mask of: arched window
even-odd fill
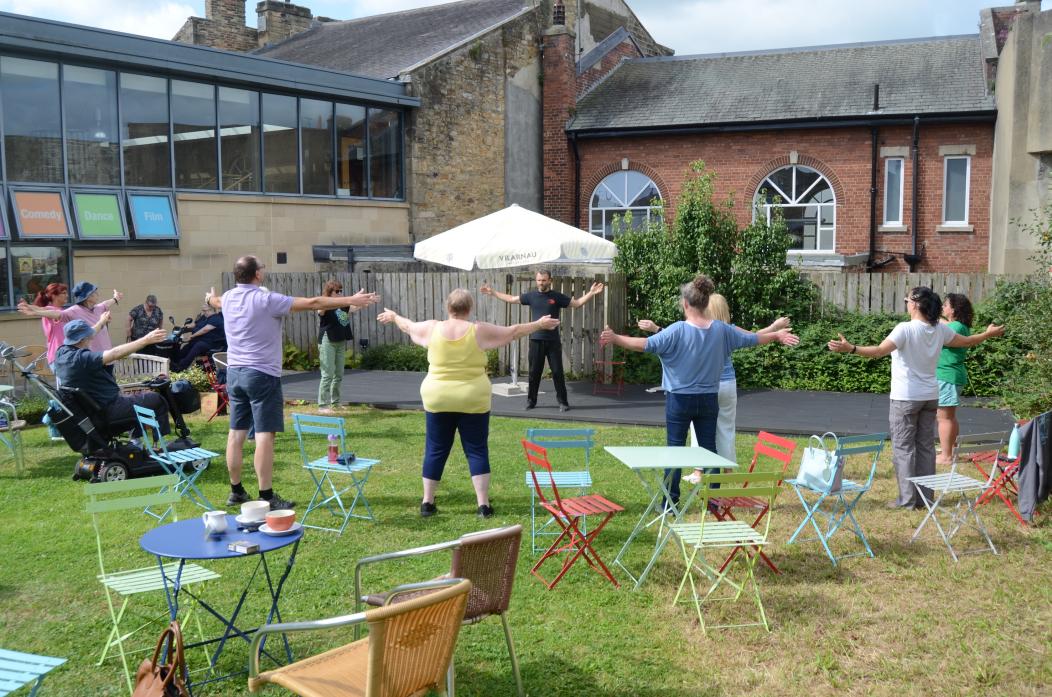
[[[661,195],[655,183],[644,174],[633,170],[622,170],[609,175],[600,182],[592,194],[590,205],[590,232],[608,239],[614,236],[614,218],[631,212],[632,218],[631,225],[633,229],[639,229],[652,220],[656,220],[660,213],[660,207]]]
[[[767,176],[759,186],[754,198],[754,210],[771,222],[773,209],[780,209],[793,240],[790,250],[832,252],[835,248],[836,201],[833,189],[828,180],[819,172],[806,166],[791,165],[779,169]]]

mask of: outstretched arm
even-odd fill
[[[490,295],[508,303],[513,303],[520,304],[520,296],[507,294],[493,289],[488,283],[482,285],[479,290],[483,295]]]
[[[756,333],[758,344],[762,345],[774,342],[777,342],[787,346],[794,346],[800,343],[799,337],[792,333],[790,329],[784,328],[775,331],[761,332]]]
[[[378,302],[380,298],[379,294],[366,292],[362,289],[352,296],[318,296],[309,298],[297,297],[293,298],[291,312],[315,310],[323,310],[336,309],[349,306],[354,307],[364,307]]]
[[[600,345],[603,346],[610,344],[629,350],[640,352],[644,351],[647,339],[642,337],[631,337],[614,333],[611,327],[606,326],[600,336]]]
[[[435,324],[437,320],[428,320],[419,322],[415,322],[399,315],[395,311],[385,308],[383,312],[378,315],[377,320],[383,324],[389,324],[393,323],[397,326],[399,330],[408,335],[415,344],[425,347],[428,346],[429,340]]]
[[[572,299],[569,306],[572,308],[577,308],[583,305],[597,295],[603,292],[605,285],[600,282],[594,282],[589,291],[585,293],[579,298]]]
[[[103,364],[108,365],[119,359],[138,352],[147,346],[158,343],[164,340],[167,334],[165,330],[161,329],[157,329],[142,337],[134,341],[119,345],[103,352],[102,356]]]
[[[791,329],[789,317],[780,317],[771,324],[763,329],[757,330],[756,334],[763,334],[774,333],[783,329]]]
[[[23,299],[18,303],[17,308],[18,312],[24,315],[29,316],[42,317],[54,320],[61,319],[62,315],[61,311],[45,308],[30,304]]]
[[[889,339],[886,339],[876,346],[863,346],[852,344],[844,338],[843,334],[839,334],[837,339],[829,341],[827,345],[830,351],[841,353],[853,353],[866,358],[880,358],[888,355],[897,349],[896,344]]]
[[[985,331],[975,335],[967,336],[956,334],[950,342],[945,345],[956,348],[965,347],[972,347],[977,345],[990,338],[1002,336],[1005,331],[1004,325],[998,325],[990,324]]]
[[[501,347],[508,344],[512,341],[542,329],[553,329],[559,326],[560,320],[551,318],[549,314],[533,322],[504,326],[481,322],[476,323],[476,339],[480,348],[484,350]]]

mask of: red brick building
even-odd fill
[[[780,207],[795,240],[791,260],[809,267],[858,270],[986,271],[989,257],[990,196],[995,106],[987,87],[978,35],[705,56],[645,57],[623,29],[573,60],[574,36],[557,25],[544,36],[544,205],[547,214],[609,238],[614,217],[631,209],[635,222],[646,218],[655,195],[673,212],[691,162],[702,159],[716,175],[716,198],[734,197],[734,211],[741,225]]]

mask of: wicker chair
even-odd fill
[[[457,540],[364,558],[357,563],[355,571],[355,594],[359,603],[375,606],[383,606],[389,602],[388,594],[362,595],[361,574],[363,567],[379,562],[416,557],[446,550],[452,550],[451,570],[445,577],[465,578],[473,582],[464,616],[464,624],[473,624],[493,615],[499,616],[502,623],[519,697],[525,697],[515,649],[507,617],[521,540],[522,525],[507,527],[466,534]],[[449,693],[453,693],[453,671],[451,665],[448,685]]]
[[[256,631],[250,652],[248,687],[254,693],[265,683],[276,684],[304,697],[421,697],[433,690],[442,691],[442,683],[451,663],[471,583],[461,578],[437,581],[400,587],[389,594],[392,601],[404,593],[417,593],[417,597],[368,612],[310,622],[265,625]],[[268,635],[369,624],[369,637],[270,671],[259,673],[259,657],[262,642]],[[419,595],[422,588],[427,589],[425,594]]]

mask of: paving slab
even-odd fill
[[[757,432],[761,430],[790,435],[806,435],[831,431],[843,436],[888,431],[889,398],[885,394],[765,390],[740,390],[738,398],[736,423],[738,431]],[[525,396],[506,397],[494,395],[492,413],[499,416],[562,421],[664,426],[664,394],[642,385],[625,385],[622,395],[593,395],[593,385],[589,380],[567,383],[570,412],[559,412],[551,380],[543,380],[537,408],[525,411]],[[345,403],[371,405],[380,408],[422,410],[419,388],[425,374],[412,372],[349,370],[344,376],[342,393]],[[962,434],[1011,429],[1012,419],[1010,412],[976,406],[963,406],[957,409]],[[317,371],[284,375],[282,381],[285,398],[316,401],[319,377]],[[494,382],[510,382],[505,378]]]

